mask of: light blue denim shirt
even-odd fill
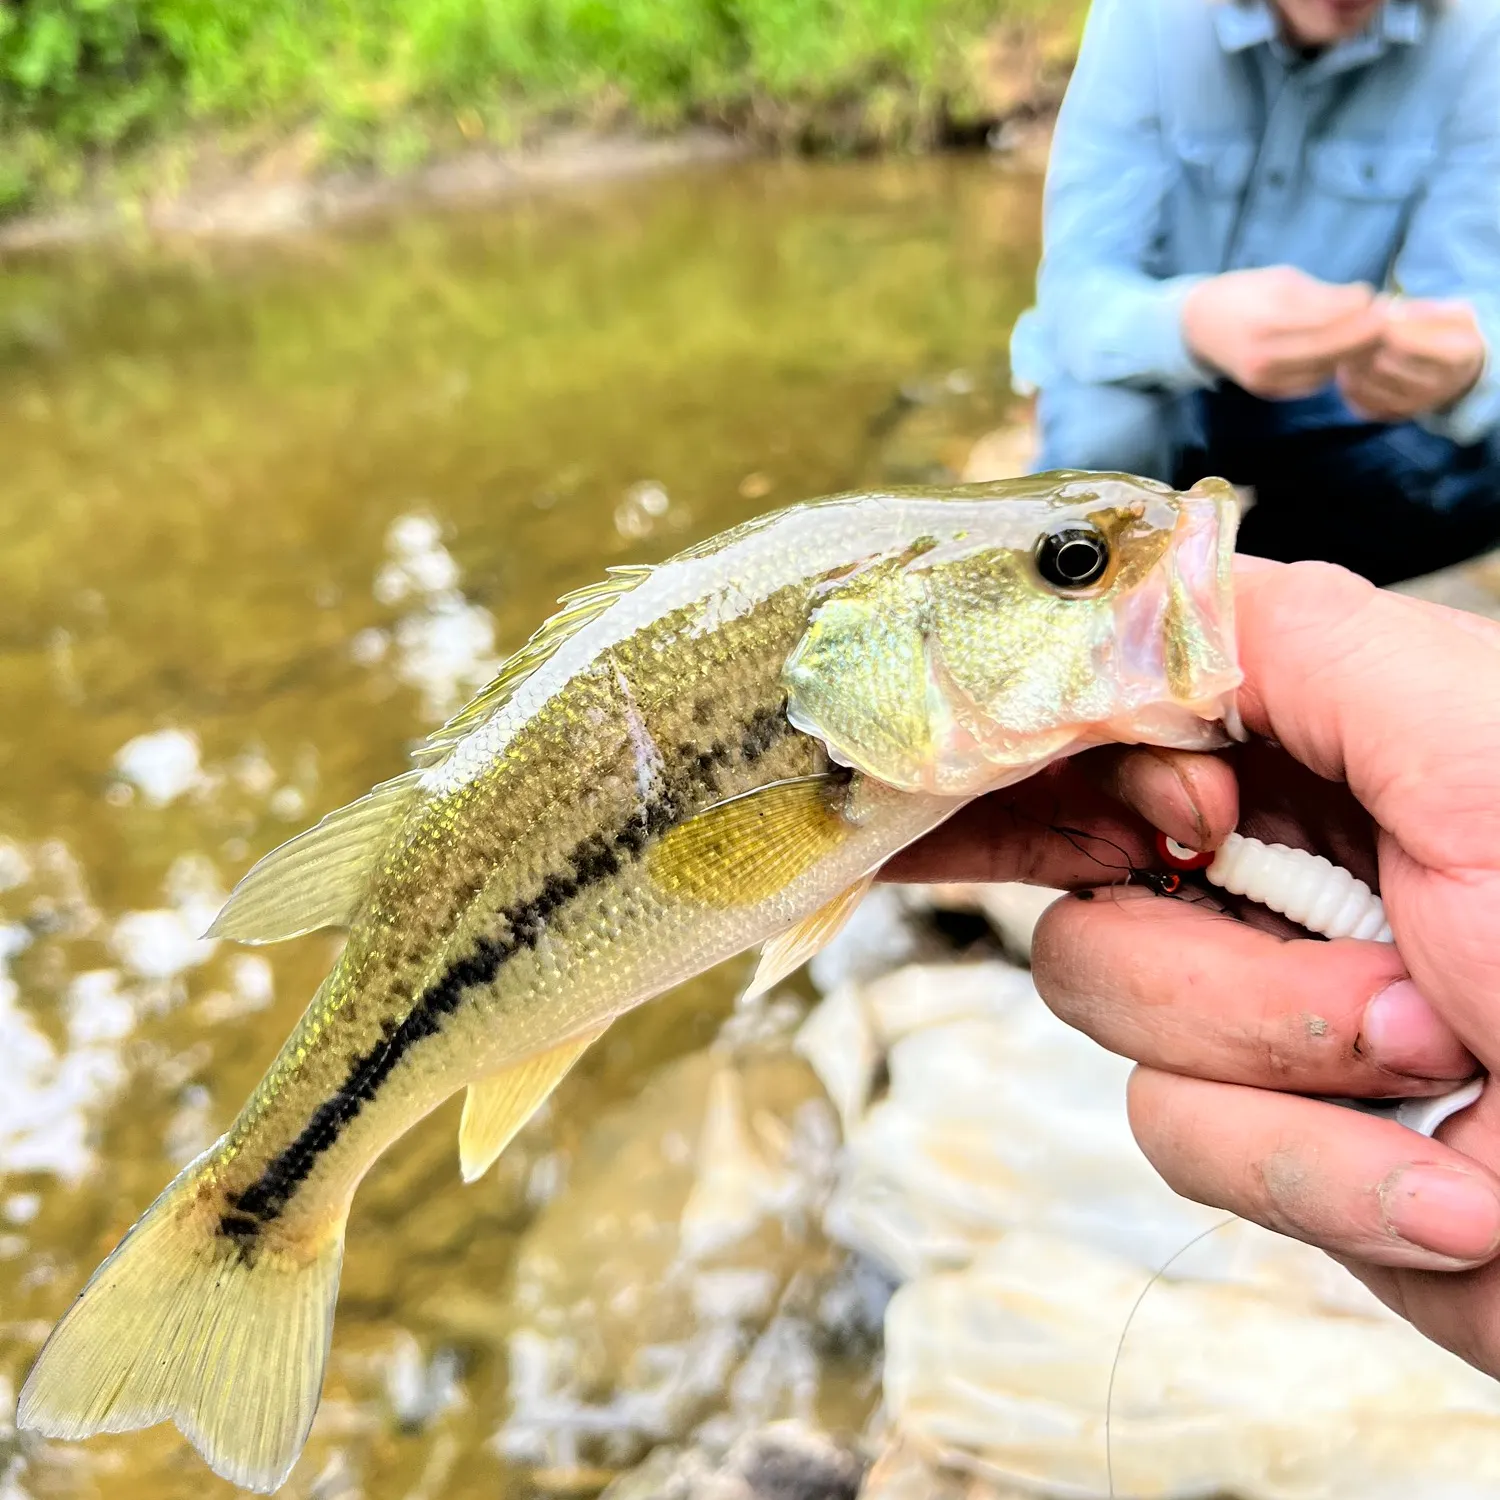
[[[1485,373],[1467,397],[1422,425],[1467,446],[1500,424],[1500,0],[1388,0],[1364,33],[1308,59],[1285,46],[1267,0],[1094,0],[1077,66],[1060,115],[1049,167],[1037,304],[1015,327],[1011,363],[1018,388],[1043,387],[1058,373],[1087,384],[1124,384],[1179,393],[1212,384],[1216,376],[1196,362],[1183,342],[1180,314],[1186,292],[1202,277],[1237,268],[1290,264],[1329,282],[1392,285],[1414,297],[1464,297],[1475,306],[1491,353]]]

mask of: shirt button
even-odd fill
[[[1279,169],[1272,169],[1267,175],[1268,186],[1278,189],[1283,188],[1286,183],[1286,173]]]

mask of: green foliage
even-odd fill
[[[863,117],[855,133],[899,136],[923,129],[945,98],[963,92],[965,57],[989,23],[1046,0],[0,0],[0,146],[37,132],[77,153],[193,122],[250,126],[272,132],[312,120],[329,146],[390,163],[419,157],[412,119],[464,110],[502,136],[513,135],[518,117],[624,109],[665,124],[691,116],[765,121],[831,106]]]

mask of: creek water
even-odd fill
[[[8,263],[0,300],[0,1497],[229,1495],[170,1427],[73,1446],[16,1437],[12,1398],[41,1339],[98,1262],[176,1169],[225,1128],[311,995],[335,948],[329,934],[253,951],[197,941],[221,896],[261,853],[403,767],[405,752],[526,637],[561,591],[594,581],[607,564],[654,560],[764,509],[874,481],[941,477],[1004,411],[1004,342],[1031,291],[1040,184],[978,158],[843,164],[755,163],[582,188],[462,213],[420,213],[275,243],[88,248]],[[597,1491],[610,1463],[536,1466],[492,1439],[508,1418],[514,1255],[541,1207],[561,1194],[589,1129],[714,1036],[749,960],[707,976],[617,1025],[490,1177],[465,1190],[456,1171],[456,1102],[420,1125],[376,1167],[355,1204],[324,1406],[287,1495],[391,1500]],[[637,1217],[658,1211],[646,1180],[615,1192]],[[869,1379],[845,1388],[846,1423],[875,1390]]]

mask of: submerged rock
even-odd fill
[[[1004,371],[997,366],[973,370],[958,369],[903,384],[870,425],[875,447],[864,478],[870,484],[952,484],[964,479],[970,453],[978,439],[995,427],[1008,412],[1013,402]]]
[[[780,1039],[738,1017],[728,1042],[682,1059],[656,1076],[639,1097],[603,1118],[582,1145],[566,1189],[545,1206],[521,1243],[512,1298],[516,1323],[508,1342],[511,1412],[494,1441],[506,1459],[561,1475],[614,1471],[639,1462],[655,1445],[693,1441],[709,1456],[725,1453],[743,1432],[781,1418],[812,1418],[825,1382],[820,1350],[831,1339],[824,1320],[842,1310],[827,1301],[844,1257],[822,1232],[821,1215],[833,1178],[839,1131],[811,1073]]]
[[[719,1463],[697,1450],[659,1449],[639,1468],[619,1478],[606,1489],[600,1500],[856,1500],[864,1467],[861,1458],[828,1436],[798,1421],[779,1422],[740,1437]]]

